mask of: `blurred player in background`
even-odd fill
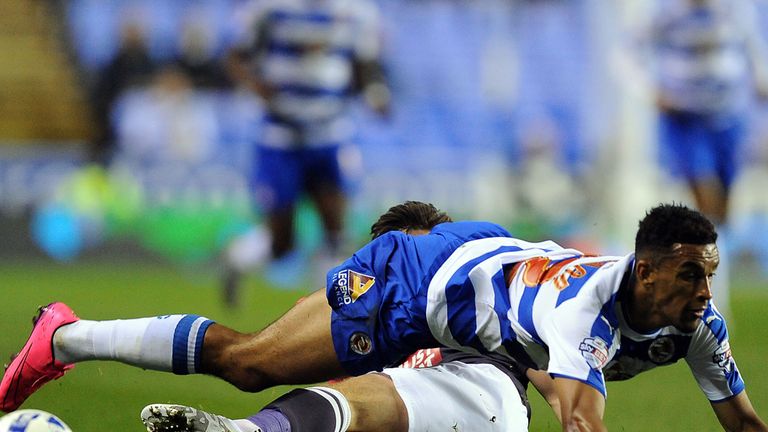
[[[262,134],[256,146],[254,193],[260,209],[266,212],[267,233],[250,232],[235,240],[226,254],[228,269],[224,286],[224,298],[229,305],[236,305],[239,278],[242,273],[270,257],[272,261],[267,271],[268,280],[280,286],[291,286],[299,282],[303,265],[300,254],[295,247],[295,214],[297,202],[303,193],[307,193],[319,214],[324,231],[323,256],[335,264],[341,256],[346,205],[344,188],[345,168],[342,158],[349,154],[354,127],[348,115],[350,97],[358,93],[372,109],[382,114],[388,113],[390,96],[379,60],[380,33],[378,12],[374,3],[369,0],[255,0],[247,14],[247,39],[239,50],[230,56],[233,75],[256,91],[264,102],[265,114]]]
[[[659,115],[660,158],[670,173],[686,181],[698,208],[717,225],[720,236],[718,245],[721,252],[719,274],[713,289],[718,305],[725,315],[729,315],[728,215],[731,186],[738,175],[754,88],[763,97],[768,96],[768,54],[756,26],[756,12],[751,0],[660,0],[653,14],[647,37],[653,54],[656,99]]]
[[[488,222],[458,222],[439,224],[427,235],[413,236],[396,231],[383,234],[328,273],[327,289],[314,292],[261,332],[243,334],[197,315],[174,315],[115,321],[81,321],[64,303],[53,303],[41,310],[27,344],[9,366],[0,385],[0,410],[16,410],[37,388],[62,375],[78,361],[113,360],[143,368],[184,374],[203,373],[217,376],[246,391],[259,391],[276,385],[308,383],[374,371],[396,364],[421,347],[446,346],[469,352],[495,353],[514,360],[524,367],[544,370],[552,376],[564,430],[604,430],[605,378],[627,378],[646,369],[685,357],[721,423],[730,430],[768,431],[752,407],[731,353],[724,319],[711,302],[711,281],[718,264],[717,234],[711,222],[697,212],[680,205],[660,205],[650,210],[639,224],[634,252],[624,256],[587,256],[576,250],[563,248],[553,242],[531,243],[512,238],[504,228]],[[606,369],[622,346],[622,352],[635,345],[638,351],[616,361],[623,362],[617,370]]]

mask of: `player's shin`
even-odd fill
[[[66,363],[72,363],[89,360],[112,360],[147,369],[172,372],[178,374],[200,373],[201,354],[204,336],[208,328],[213,322],[206,318],[195,315],[167,315],[150,318],[106,321],[92,321],[82,320],[60,328],[56,332],[53,339],[54,355],[57,360]]]
[[[297,389],[290,392],[271,403],[260,412],[249,418],[251,422],[258,426],[262,432],[288,432],[295,431],[322,432],[347,432],[351,419],[351,412],[349,403],[343,394],[334,389],[326,387],[311,387],[306,389]]]

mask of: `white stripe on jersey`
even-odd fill
[[[281,56],[273,55],[268,63],[264,65],[263,74],[266,80],[276,85],[287,85],[300,84],[309,85],[331,91],[344,91],[352,79],[352,71],[349,65],[349,60],[339,56],[329,56],[320,58],[314,57]]]
[[[458,248],[443,264],[432,278],[428,288],[428,298],[426,310],[427,321],[432,335],[441,343],[451,347],[461,347],[452,335],[448,323],[448,315],[447,300],[445,292],[446,286],[455,272],[468,262],[502,247],[520,247],[520,251],[502,253],[491,257],[478,265],[469,274],[475,288],[475,302],[477,313],[477,325],[480,332],[479,336],[485,348],[492,351],[498,349],[501,344],[500,324],[493,310],[494,296],[490,276],[498,272],[503,265],[520,261],[531,257],[546,255],[549,250],[559,254],[582,254],[578,251],[565,249],[551,241],[533,243],[511,238],[496,237],[469,241]]]
[[[574,267],[598,263],[608,263],[601,267],[604,271],[612,266],[612,262],[617,262],[622,260],[627,261],[631,259],[627,256],[590,256],[579,258],[571,262],[558,271],[552,278],[554,280],[567,271],[571,271]],[[553,289],[541,290],[534,303],[533,317],[543,317],[548,312],[555,309],[561,290]],[[615,291],[615,289],[608,290],[604,289],[596,292],[599,296],[594,300],[598,301],[601,305],[607,302]],[[617,287],[623,275],[624,267],[620,267],[621,271],[613,277],[617,279],[607,286]],[[601,280],[596,278],[591,278],[584,284],[595,284]],[[521,284],[518,289],[521,291],[525,287]],[[582,295],[587,291],[581,290],[578,295]]]

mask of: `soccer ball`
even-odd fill
[[[0,418],[0,432],[73,432],[63,421],[53,414],[41,410],[31,409],[15,411]]]

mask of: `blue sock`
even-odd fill
[[[201,359],[201,351],[205,334],[209,326],[215,322],[206,318],[195,315],[185,315],[178,323],[175,328],[173,337],[172,368],[173,373],[181,375],[198,373],[200,369]]]

